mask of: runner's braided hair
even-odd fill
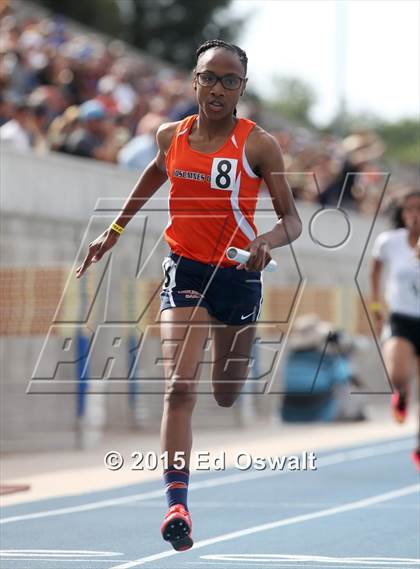
[[[208,40],[198,47],[196,51],[196,59],[197,63],[201,54],[210,49],[215,48],[223,48],[228,50],[237,55],[244,69],[244,74],[246,77],[247,69],[248,59],[245,51],[236,45],[226,41],[218,39],[211,39],[213,40]],[[234,112],[235,117],[237,112],[235,107]]]
[[[228,50],[236,54],[239,58],[243,66],[244,70],[244,74],[246,75],[247,71],[248,58],[247,57],[246,52],[236,45],[219,39],[211,39],[213,40],[208,40],[198,47],[196,51],[196,60],[198,61],[200,55],[209,49],[216,48],[223,48]]]

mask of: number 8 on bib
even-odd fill
[[[232,191],[235,183],[237,166],[237,159],[219,158],[214,158],[212,163],[211,176],[211,189],[224,190]]]

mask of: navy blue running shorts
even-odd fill
[[[260,271],[237,270],[236,266],[228,267],[217,267],[209,264],[205,264],[170,252],[168,256],[164,258],[162,265],[165,278],[160,296],[161,300],[161,311],[170,308],[178,307],[201,306],[206,308],[210,314],[223,323],[231,325],[245,325],[257,321],[260,313],[262,302],[262,280]]]
[[[404,339],[411,343],[417,356],[420,356],[420,318],[398,313],[391,313],[389,319],[389,325],[388,336],[393,337],[399,337]]]

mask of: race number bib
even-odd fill
[[[214,158],[213,160],[211,174],[211,188],[218,190],[227,190],[232,191],[235,183],[237,166],[237,159],[219,158]]]

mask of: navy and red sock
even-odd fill
[[[168,505],[170,507],[176,504],[182,504],[188,512],[187,502],[189,478],[189,470],[187,469],[180,470],[171,465],[169,468],[164,470],[163,478],[164,478],[165,489]]]

